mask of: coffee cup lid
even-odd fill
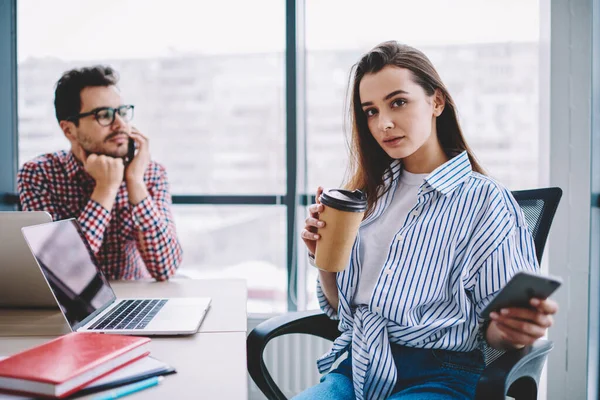
[[[365,193],[357,189],[357,190],[352,191],[341,189],[328,189],[323,191],[320,197],[321,204],[343,211],[356,212],[364,212],[367,208],[367,201]]]

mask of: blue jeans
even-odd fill
[[[396,384],[389,399],[399,399],[406,400],[410,399],[429,400],[454,399],[473,399],[477,383],[485,365],[481,351],[464,352],[411,348],[398,345],[392,345],[392,352],[397,369],[398,377]],[[296,396],[293,400],[347,400],[355,400],[351,367],[351,357],[349,353],[348,358],[341,362],[337,368],[322,377],[320,383],[308,389]]]

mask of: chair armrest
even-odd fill
[[[508,351],[496,360],[486,367],[479,380],[476,390],[476,399],[480,399],[493,400],[498,399],[504,400],[507,395],[519,399],[523,391],[530,386],[528,383],[533,383],[537,386],[547,355],[553,347],[553,342],[545,340],[538,340],[534,344],[515,351]],[[519,380],[525,381],[528,384],[520,385],[512,385]]]
[[[263,353],[266,346],[269,341],[276,337],[288,334],[308,334],[324,338],[333,341],[340,333],[337,328],[338,321],[332,320],[319,310],[312,310],[308,311],[287,313],[283,315],[271,318],[263,322],[251,331],[247,339],[247,356],[248,370],[250,375],[258,387],[265,395],[269,399],[286,400],[285,396],[274,382],[268,371],[263,359]]]

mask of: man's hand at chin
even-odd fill
[[[101,187],[115,191],[115,196],[123,180],[124,168],[124,163],[122,158],[116,158],[104,155],[90,154],[84,164],[84,167],[88,174],[93,177],[96,182],[96,187]]]
[[[96,184],[95,188],[90,198],[100,204],[109,211],[112,209],[116,195],[123,180],[124,172],[124,164],[122,158],[116,158],[104,155],[93,154],[89,154],[78,144],[73,147],[73,152],[78,159],[83,163],[84,170],[95,180]]]

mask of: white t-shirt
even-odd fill
[[[387,258],[391,243],[397,233],[403,225],[409,212],[416,205],[418,191],[428,174],[414,174],[404,170],[401,174],[392,202],[381,216],[361,230],[361,240],[359,251],[361,266],[361,274],[353,301],[353,305],[368,305],[381,270]]]

